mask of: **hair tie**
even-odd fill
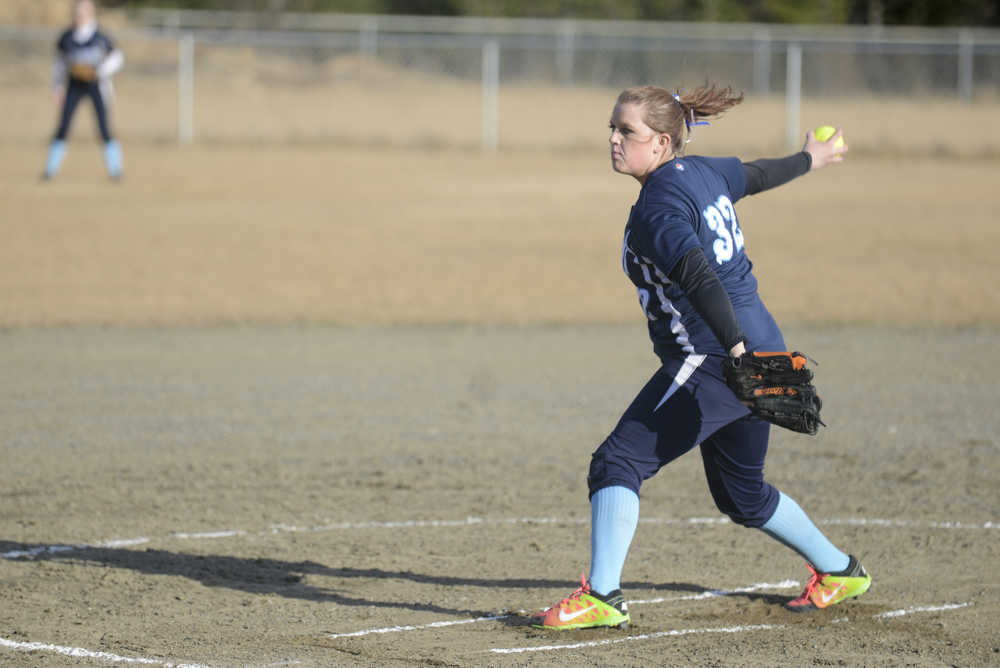
[[[693,107],[689,107],[689,118],[685,116],[685,125],[688,132],[688,136],[685,141],[685,144],[690,143],[693,138],[693,132],[692,128],[696,126],[707,126],[711,124],[707,121],[703,120],[699,121],[695,119],[695,112]],[[674,99],[683,110],[684,104],[677,93],[673,94]]]

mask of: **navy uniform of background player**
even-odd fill
[[[93,104],[103,145],[104,160],[109,176],[116,180],[121,178],[123,166],[120,144],[114,139],[110,128],[109,107],[113,94],[110,77],[123,66],[123,55],[108,36],[98,28],[93,0],[75,0],[73,4],[74,25],[62,33],[57,42],[57,55],[54,71],[54,83],[57,99],[62,101],[58,127],[50,147],[43,177],[50,180],[57,173],[66,153],[66,139],[75,110],[83,98],[89,98]]]
[[[857,559],[839,550],[816,527],[796,502],[763,480],[770,424],[753,417],[727,386],[721,373],[724,359],[751,351],[786,351],[781,331],[759,297],[734,204],[742,197],[780,185],[811,170],[841,160],[846,147],[833,146],[841,133],[824,143],[810,136],[803,151],[786,158],[743,163],[737,158],[682,157],[684,139],[701,118],[720,114],[743,99],[711,84],[680,95],[652,85],[625,90],[619,97],[610,122],[612,168],[635,178],[643,185],[625,228],[622,262],[625,272],[636,287],[660,367],[625,412],[615,429],[593,454],[588,476],[591,505],[591,571],[577,591],[535,617],[535,626],[560,629],[626,625],[630,620],[619,580],[639,516],[639,487],[662,467],[699,444],[709,489],[718,508],[736,523],[761,530],[803,555],[814,574],[801,595],[785,604],[796,612],[821,608],[864,593],[872,581]]]

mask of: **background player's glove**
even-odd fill
[[[74,63],[70,69],[70,77],[78,81],[90,83],[97,79],[97,69],[93,66],[80,63]]]
[[[819,417],[822,403],[812,383],[813,373],[806,366],[807,358],[800,352],[748,352],[737,358],[730,358],[723,364],[723,371],[727,384],[742,402],[750,408],[752,414],[771,423],[802,433],[816,434],[820,425],[824,424]]]

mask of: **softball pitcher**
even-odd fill
[[[734,205],[740,198],[774,188],[808,172],[842,160],[847,147],[835,145],[841,133],[822,143],[809,134],[802,152],[783,158],[742,163],[739,159],[682,155],[694,127],[742,102],[742,96],[712,84],[678,95],[654,86],[630,88],[620,94],[610,120],[610,157],[613,171],[635,177],[642,186],[625,228],[622,260],[624,271],[636,287],[660,367],[639,393],[608,438],[593,453],[588,476],[591,511],[591,569],[580,588],[533,619],[536,627],[566,629],[627,625],[630,619],[619,581],[639,517],[639,486],[661,468],[699,444],[709,488],[718,509],[742,526],[758,528],[803,556],[813,574],[801,595],[785,604],[790,610],[803,611],[825,608],[866,592],[872,580],[856,558],[841,551],[822,534],[795,501],[766,482],[763,474],[770,424],[753,416],[726,385],[721,368],[728,355],[737,358],[747,351],[786,351],[781,331],[759,297]]]
[[[73,4],[73,26],[62,33],[57,42],[57,53],[53,77],[55,94],[61,105],[59,124],[49,150],[43,178],[48,181],[58,172],[66,152],[66,139],[75,110],[82,99],[89,96],[93,104],[104,148],[103,153],[108,175],[116,181],[122,177],[122,157],[120,144],[112,137],[109,120],[109,108],[113,93],[111,78],[122,67],[124,56],[107,35],[100,30],[97,23],[95,6],[92,0],[75,0]]]

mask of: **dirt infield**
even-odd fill
[[[990,567],[1000,556],[1000,479],[996,466],[1000,423],[985,372],[1000,363],[997,329],[917,329],[894,327],[792,327],[786,337],[818,358],[829,427],[813,438],[777,432],[769,461],[769,478],[807,508],[835,541],[862,556],[876,583],[860,601],[811,616],[793,616],[778,605],[801,585],[806,574],[799,558],[761,534],[720,522],[704,485],[697,455],[686,455],[643,488],[643,519],[624,574],[635,622],[628,632],[548,634],[526,628],[521,610],[536,610],[567,594],[589,561],[585,472],[589,455],[654,366],[641,325],[360,327],[66,328],[9,331],[1,336],[0,430],[6,463],[0,470],[0,663],[29,666],[113,662],[113,657],[222,666],[305,665],[996,665],[1000,583]],[[716,596],[707,591],[750,589]]]

